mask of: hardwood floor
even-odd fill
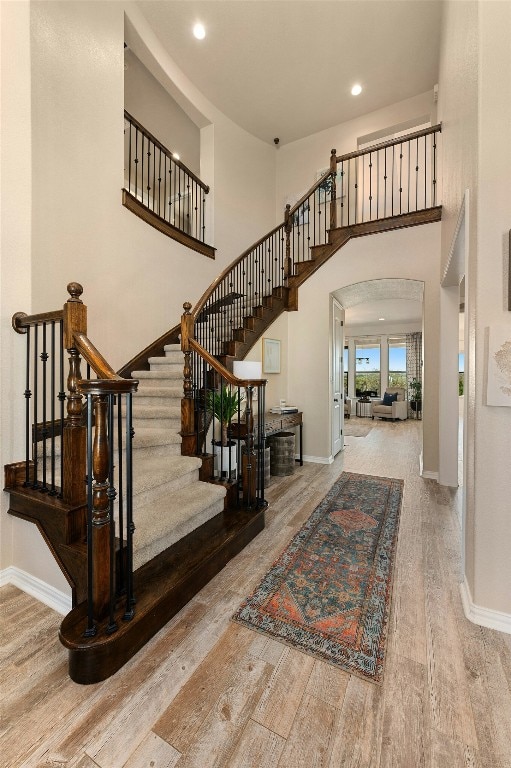
[[[68,680],[66,652],[57,639],[60,616],[10,585],[1,589],[3,645],[0,672],[2,691],[2,727],[0,739],[0,766],[61,766],[81,768],[193,768],[477,768],[511,768],[511,637],[472,624],[464,618],[458,589],[460,540],[456,492],[418,477],[418,421],[394,423],[376,422],[367,438],[347,438],[346,450],[330,465],[306,464],[291,477],[274,479],[268,491],[267,528],[208,585],[123,669],[104,683],[82,687]],[[380,688],[229,621],[232,612],[258,581],[343,469],[405,479],[405,484],[384,684]]]

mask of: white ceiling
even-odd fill
[[[395,278],[365,281],[353,284],[337,290],[333,293],[345,310],[345,323],[347,327],[381,324],[382,328],[395,324],[413,324],[422,322],[422,306],[424,286],[423,281]],[[380,317],[384,317],[384,321],[379,321]]]
[[[270,143],[277,137],[284,144],[412,96],[432,89],[437,81],[441,8],[442,0],[139,0],[138,5],[169,54],[188,77],[219,109],[247,131]],[[192,27],[197,20],[206,26],[206,38],[200,42],[192,36]],[[352,97],[349,90],[356,81],[365,88],[360,96]]]

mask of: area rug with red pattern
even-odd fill
[[[382,683],[392,587],[392,580],[403,488],[403,480],[343,472],[322,501],[276,561],[251,596],[246,599],[234,615],[234,620],[349,672],[376,683]]]

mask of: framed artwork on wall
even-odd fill
[[[488,357],[487,380],[487,405],[494,406],[511,406],[511,328],[506,325],[497,325],[489,327],[488,336]]]
[[[262,342],[263,346],[262,361],[263,359],[263,373],[280,373],[280,340],[271,339],[267,338],[263,338]]]

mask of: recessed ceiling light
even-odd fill
[[[383,317],[379,317],[378,319],[379,321],[383,321],[386,319]]]
[[[193,33],[196,38],[200,40],[204,39],[206,34],[205,28],[203,24],[198,22],[194,25],[193,29]]]
[[[355,96],[359,95],[362,91],[362,88],[360,84],[356,84],[352,87],[351,92],[351,94]]]

